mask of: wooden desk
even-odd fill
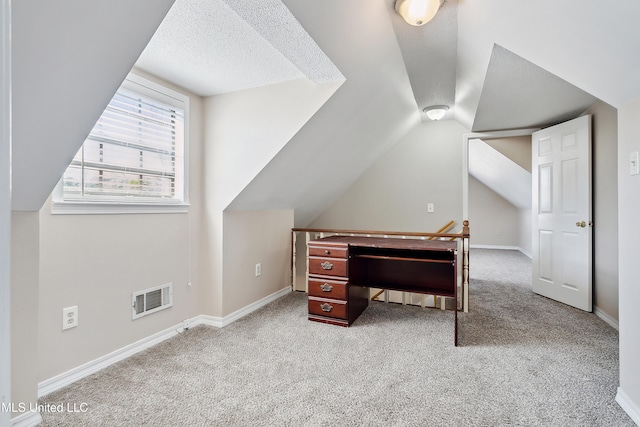
[[[308,316],[309,320],[344,326],[348,326],[369,306],[369,287],[450,297],[454,298],[454,345],[457,345],[457,242],[449,241],[364,237],[333,236],[308,242],[309,256],[309,281]]]

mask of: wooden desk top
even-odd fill
[[[355,247],[364,247],[388,249],[401,249],[418,250],[441,251],[456,251],[458,247],[458,243],[454,241],[409,239],[374,237],[358,236],[331,236],[323,238],[309,241],[309,245],[316,243],[345,246],[344,245]]]

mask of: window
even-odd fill
[[[134,75],[129,75],[110,102],[67,169],[54,195],[54,213],[72,213],[68,211],[96,210],[134,212],[144,212],[158,210],[179,211],[184,210],[187,203],[186,166],[186,137],[188,105],[188,97]]]

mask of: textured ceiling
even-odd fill
[[[481,131],[535,128],[551,125],[577,117],[598,99],[500,46],[494,45],[489,62],[481,68],[468,62],[468,58],[460,55],[458,32],[458,0],[446,0],[434,19],[425,25],[417,27],[407,25],[393,10],[394,0],[389,0],[391,18],[405,64],[422,121],[429,121],[423,111],[425,107],[436,105],[448,105],[450,109],[444,119],[455,118],[473,131]],[[479,93],[478,104],[470,117],[465,118],[462,111],[456,111],[456,100],[461,99],[474,90]],[[459,77],[468,75],[470,68],[484,76],[483,85],[471,88],[472,80]],[[480,37],[477,41],[468,39],[461,42],[468,46],[481,46],[482,42]]]
[[[392,23],[401,50],[416,102],[423,121],[429,121],[423,111],[425,107],[437,105],[446,105],[452,108],[444,119],[453,117],[453,108],[455,101],[456,77],[457,42],[457,16],[458,0],[449,0],[444,3],[433,20],[422,26],[410,26],[394,11],[394,0],[390,0],[389,7]]]
[[[332,14],[332,23],[316,26],[321,17],[305,22],[313,34],[313,39],[298,21],[301,12],[310,5],[292,0],[283,0],[286,4],[296,6],[295,14],[280,0],[176,0],[174,6],[139,59],[137,67],[205,96],[225,93],[303,78],[319,83],[343,80],[343,74],[333,63],[349,51],[333,52],[330,60],[316,43],[332,37],[343,26],[351,26],[350,37],[391,24],[419,115],[425,122],[424,107],[443,104],[451,107],[444,119],[454,119],[467,128],[475,130],[492,130],[541,127],[575,117],[600,98],[616,107],[630,96],[629,91],[640,90],[634,69],[640,67],[638,56],[623,59],[627,67],[620,62],[639,42],[631,15],[640,8],[637,3],[625,1],[626,14],[590,5],[578,16],[571,14],[580,2],[573,0],[560,4],[552,0],[540,0],[538,5],[500,0],[467,1],[446,0],[434,20],[421,27],[408,26],[394,11],[394,0],[372,0],[364,9],[360,2],[323,1],[317,13]],[[386,64],[377,62],[369,44],[362,42],[360,54],[371,56],[371,67],[386,68]],[[371,21],[367,8],[385,7],[387,14]],[[605,59],[595,64],[590,58],[596,54]],[[359,76],[361,86],[368,84],[366,76]],[[607,31],[601,34],[593,29],[606,27]],[[344,39],[345,46],[353,41]]]
[[[593,96],[528,61],[497,45],[494,46],[472,129],[479,132],[503,129],[541,128],[575,118],[586,111],[598,99]]]
[[[341,74],[280,0],[236,0],[177,0],[136,64],[138,68],[174,83],[202,96],[215,95],[297,79],[306,78],[316,83],[323,83],[344,79]]]

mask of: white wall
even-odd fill
[[[518,246],[522,252],[526,255],[531,258],[532,256],[532,238],[533,240],[532,231],[532,210],[528,209],[519,209],[519,227]]]
[[[199,248],[203,261],[200,268],[200,275],[209,288],[203,299],[205,306],[203,313],[219,317],[228,311],[223,308],[223,237],[225,230],[223,212],[234,199],[274,157],[339,87],[339,83],[314,85],[305,80],[298,80],[206,98],[204,104],[205,143],[203,161],[206,166],[203,171],[203,221],[200,227],[202,239]],[[278,189],[272,188],[270,192],[264,194],[264,198],[276,198]]]
[[[462,222],[462,135],[468,131],[453,120],[419,123],[393,148],[370,168],[343,194],[311,223],[309,227],[326,228],[368,229],[394,231],[433,232],[451,220],[457,221],[455,231],[460,231]],[[427,213],[427,203],[434,203],[435,213]],[[473,223],[471,223],[471,234],[473,238]]]
[[[201,294],[207,285],[198,277],[198,259],[197,244],[201,210],[201,194],[202,109],[200,98],[172,86],[176,90],[183,92],[190,97],[190,118],[189,141],[191,206],[188,213],[174,214],[87,215],[51,215],[50,199],[40,211],[40,243],[39,342],[38,379],[43,381],[175,325],[202,312]],[[173,307],[133,321],[131,317],[131,292],[169,283],[173,283]],[[61,331],[61,309],[75,305],[79,308],[79,327]]]
[[[469,180],[468,200],[469,208],[469,220],[473,227],[473,235],[471,241],[472,247],[518,248],[520,231],[520,210],[481,182],[470,175]]]
[[[475,232],[471,242],[472,246],[510,246],[518,249],[530,256],[531,250],[531,209],[519,209],[512,206],[500,206],[500,201],[480,190],[480,194],[473,194],[473,190],[477,190],[477,187],[470,178],[469,187],[469,217],[474,225]],[[531,136],[512,136],[511,137],[489,138],[483,138],[483,141],[527,171],[531,173]]]
[[[640,151],[640,119],[640,97],[618,109],[618,219],[620,226],[618,234],[619,238],[618,250],[619,260],[619,304],[620,344],[620,386],[617,399],[632,417],[636,423],[640,425],[640,370],[637,365],[640,358],[640,336],[637,329],[640,324],[640,311],[637,306],[640,299],[640,290],[638,274],[638,243],[640,239],[640,228],[637,221],[640,215],[640,175],[629,175],[629,157],[632,152]]]
[[[34,368],[38,365],[38,324],[39,312],[38,308],[39,260],[39,212],[20,212],[14,211],[12,215],[11,240],[11,315],[12,322],[11,335],[11,346],[12,354],[11,363],[12,401],[17,404],[35,405],[38,398],[38,370]],[[61,315],[58,319],[61,325]]]
[[[342,82],[316,85],[305,79],[292,81],[210,97],[205,99],[207,165],[215,165],[207,174],[207,185],[214,188],[207,191],[219,207],[226,209],[229,204],[318,110],[337,89]]]
[[[10,0],[3,0],[0,4],[1,11],[0,38],[0,90],[1,94],[0,113],[0,341],[4,343],[0,347],[0,403],[8,403],[11,398],[11,345],[6,345],[11,341],[10,318],[10,234],[11,214],[10,210],[11,198],[10,173],[11,167],[11,104],[10,100],[11,86],[11,46],[10,42],[11,26],[11,19]],[[0,411],[0,425],[8,425],[11,415],[7,412]]]
[[[527,135],[528,136],[518,136],[495,138],[491,138],[483,139],[484,142],[504,155],[524,169],[529,172],[531,172],[532,164],[531,141],[531,137]]]
[[[39,378],[45,380],[177,324],[197,314],[198,295],[197,288],[186,286],[189,281],[189,214],[99,215],[51,215],[49,202],[41,209],[40,224],[40,261]],[[131,317],[131,292],[173,282],[174,307],[133,321]],[[79,327],[61,331],[61,314],[63,308],[77,305],[79,309]]]
[[[228,315],[257,301],[290,286],[291,258],[291,230],[293,226],[294,216],[293,210],[283,210],[279,211],[264,211],[224,212],[224,233],[223,246],[224,250],[223,289],[223,315]],[[255,276],[255,265],[261,263],[261,276]]]
[[[470,224],[474,225],[471,246],[506,247],[518,248],[527,255],[531,253],[531,230],[530,209],[519,209],[508,202],[469,175],[469,197],[468,202]],[[527,171],[531,172],[531,136],[512,136],[511,137],[489,138],[481,138],[484,142],[502,154]]]
[[[593,142],[592,153],[593,167],[592,171],[593,187],[593,215],[594,227],[593,232],[594,240],[593,244],[594,252],[594,305],[596,310],[605,315],[614,322],[618,322],[618,301],[619,295],[618,286],[618,169],[618,135],[617,110],[603,102],[599,102],[588,111],[592,116]]]

